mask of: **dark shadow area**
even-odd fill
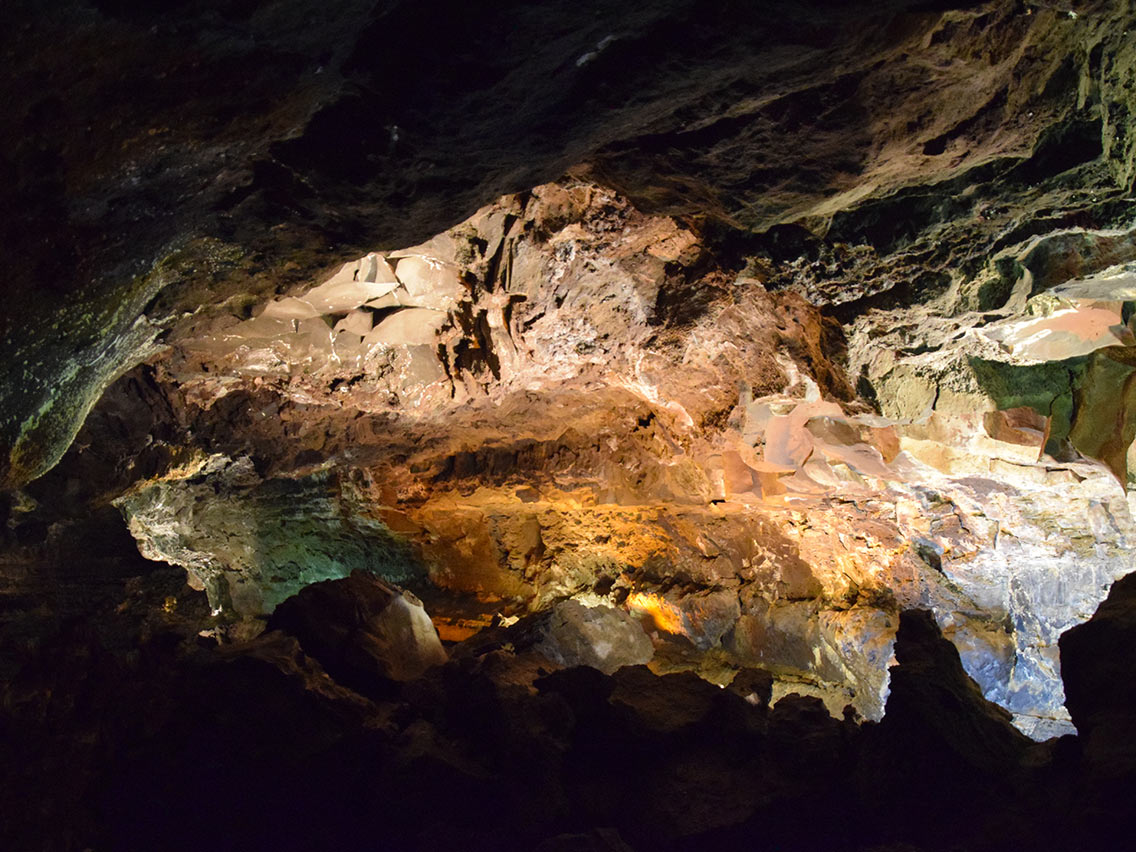
[[[124,619],[134,650],[81,617],[61,626],[3,686],[3,823],[7,848],[149,850],[435,849],[654,850],[742,849],[1079,850],[1123,827],[1125,797],[1136,791],[1128,694],[1111,686],[1131,680],[1130,661],[1112,649],[1134,645],[1130,581],[1120,581],[1094,619],[1061,639],[1070,707],[1082,735],[1036,745],[1012,728],[1007,712],[986,702],[928,612],[908,611],[901,618],[886,717],[878,724],[832,719],[819,700],[791,695],[769,707],[769,677],[755,669],[724,690],[689,673],[658,677],[643,667],[626,667],[609,676],[588,668],[561,668],[527,647],[522,629],[511,642],[474,640],[454,648],[450,662],[413,681],[386,680],[349,653],[369,617],[359,580],[338,581],[337,598],[300,596],[271,632],[253,641],[219,646],[195,635],[195,614],[180,603],[143,615],[143,599],[167,592],[155,578],[137,585]]]

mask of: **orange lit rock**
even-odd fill
[[[347,264],[329,279],[276,298],[254,319],[219,318],[177,331],[159,370],[180,418],[205,440],[273,459],[265,479],[334,470],[336,513],[405,543],[408,562],[436,587],[512,615],[539,612],[570,598],[632,609],[677,646],[777,669],[780,689],[811,690],[837,711],[848,702],[869,719],[882,713],[888,649],[899,608],[931,607],[988,695],[1021,713],[1060,714],[1059,682],[1051,648],[1057,630],[1086,615],[1122,564],[1118,543],[1132,523],[1121,493],[1090,465],[1044,455],[1066,436],[1088,449],[1097,424],[1118,416],[1102,394],[1078,408],[1080,425],[1060,431],[1057,414],[985,393],[969,357],[1012,359],[980,317],[926,316],[908,324],[869,314],[853,328],[848,363],[877,392],[880,414],[857,402],[840,366],[839,332],[800,296],[715,267],[692,229],[666,217],[645,215],[609,189],[576,180],[501,199],[424,244]],[[253,571],[250,559],[230,563],[227,545],[169,521],[156,504],[187,506],[199,487],[182,475],[125,505],[147,553]],[[1116,462],[1129,451],[1122,436],[1091,451]],[[248,521],[269,537],[282,535],[279,515]],[[1112,349],[1102,349],[1094,385],[1107,386]],[[1079,592],[1062,598],[1052,583],[1076,573]],[[456,603],[454,613],[436,612],[440,624],[465,619]],[[263,606],[242,592],[238,597],[249,613]],[[1016,577],[1037,575],[1024,593]],[[1093,529],[1091,543],[1071,531]]]
[[[683,614],[678,607],[661,597],[650,593],[640,592],[633,592],[628,596],[627,605],[631,610],[647,617],[655,629],[674,634],[685,634]]]

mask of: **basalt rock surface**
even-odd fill
[[[562,1],[457,11],[430,4],[315,3],[183,4],[162,14],[134,3],[76,2],[43,11],[38,3],[16,4],[6,44],[5,200],[5,250],[12,307],[5,318],[2,417],[5,481],[19,486],[55,465],[106,385],[147,356],[165,331],[218,304],[237,308],[314,277],[353,252],[413,244],[454,224],[502,192],[524,191],[582,163],[649,212],[678,215],[754,237],[776,280],[799,283],[816,300],[845,304],[888,293],[904,301],[936,292],[998,248],[1058,227],[1109,227],[1125,220],[1135,147],[1126,130],[1134,77],[1127,5],[1098,2],[1063,10],[1046,3],[927,4],[914,2],[792,5],[778,10],[679,0],[633,11],[615,3],[584,11]]]
[[[449,639],[485,625],[494,610],[513,618],[573,598],[642,615],[654,632],[682,637],[718,667],[765,666],[779,674],[779,692],[805,690],[823,696],[837,716],[849,701],[869,719],[882,715],[897,612],[904,607],[931,607],[988,697],[1018,714],[1019,725],[1039,738],[1066,729],[1055,644],[1061,631],[1089,616],[1114,578],[1132,569],[1126,543],[1134,534],[1126,490],[1101,454],[1069,442],[1078,429],[1013,383],[1015,397],[984,393],[972,352],[996,348],[992,325],[938,340],[923,358],[936,369],[908,370],[903,347],[865,325],[929,307],[869,311],[854,329],[848,354],[839,327],[792,291],[772,291],[750,274],[722,268],[699,236],[672,218],[644,215],[623,198],[590,182],[570,181],[503,198],[425,244],[349,262],[325,281],[270,300],[243,321],[231,315],[200,320],[175,336],[150,376],[169,421],[145,478],[124,479],[116,502],[146,555],[185,566],[217,610],[255,619],[309,582],[367,569],[395,582],[442,590],[466,603],[431,600],[431,612]],[[843,367],[865,354],[896,365],[889,374],[866,370],[880,414],[856,397]],[[1002,324],[1034,322],[1025,301]],[[71,454],[57,476],[82,462]],[[1058,275],[1037,260],[1036,275]],[[1106,351],[1125,351],[1113,335]]]
[[[452,9],[438,2],[184,1],[167,10],[122,0],[11,4],[3,38],[0,259],[7,297],[0,318],[0,720],[8,848],[354,848],[360,835],[388,848],[695,849],[765,845],[780,849],[1084,848],[1107,839],[1131,789],[1128,614],[1136,488],[1136,138],[1129,131],[1136,93],[1136,15],[1130,2],[917,2],[741,4],[718,0],[575,4],[554,0]]]
[[[379,580],[372,575],[357,572],[339,580],[330,580],[310,585],[278,607],[266,626],[267,630],[281,630],[297,638],[305,652],[313,656],[340,682],[366,695],[368,679],[414,680],[431,667],[445,662],[447,657],[433,625],[419,600],[412,594]]]
[[[1079,735],[1084,739],[1086,760],[1103,779],[1096,792],[1109,792],[1113,779],[1122,779],[1124,788],[1130,790],[1136,779],[1136,755],[1125,732],[1131,729],[1134,715],[1132,669],[1133,637],[1136,626],[1133,603],[1136,577],[1130,575],[1115,584],[1106,599],[1090,620],[1066,632],[1060,642],[1061,658],[1066,680],[1067,705]]]

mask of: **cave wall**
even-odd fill
[[[394,4],[184,3],[163,15],[131,3],[16,4],[10,29],[5,209],[13,211],[4,243],[11,307],[5,318],[3,361],[11,372],[0,401],[7,481],[18,486],[54,465],[106,384],[146,356],[167,331],[208,306],[246,304],[318,275],[353,253],[414,244],[466,217],[502,192],[522,191],[582,164],[648,212],[704,219],[729,245],[751,233],[815,301],[850,302],[880,291],[935,292],[956,272],[972,275],[992,244],[1067,225],[1104,227],[1123,221],[1132,147],[1124,133],[1133,58],[1124,37],[1128,5],[1104,2],[1065,9],[1045,4],[778,4],[775,15],[761,5],[676,1],[631,11],[616,3],[585,10],[554,2],[460,11]],[[1052,179],[1079,168],[1077,179]]]
[[[181,567],[231,638],[255,635],[276,606],[309,584],[365,570],[421,591],[447,641],[575,599],[640,617],[662,651],[654,663],[724,682],[745,665],[771,669],[777,684],[878,720],[889,696],[888,670],[902,609],[928,608],[983,692],[1038,738],[1071,730],[1060,676],[1057,637],[1092,614],[1114,580],[1131,571],[1133,447],[1133,143],[1127,132],[1133,74],[1130,3],[800,3],[771,5],[673,0],[646,8],[539,3],[452,10],[428,3],[187,2],[161,14],[137,3],[16,4],[6,39],[3,187],[5,292],[0,392],[6,593],[23,631],[42,590],[136,571],[127,529],[144,556]]]
[[[1132,204],[1136,11],[1130,2],[731,2],[449,4],[392,0],[185,0],[161,9],[129,0],[19,1],[6,7],[1,81],[0,530],[0,842],[50,849],[182,847],[319,844],[363,828],[395,846],[586,848],[728,848],[761,837],[780,848],[1083,848],[1104,843],[1132,792],[1128,600],[1136,468],[1136,226]],[[783,813],[818,815],[806,836]]]

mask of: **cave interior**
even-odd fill
[[[1136,9],[1130,0],[685,0],[447,4],[432,0],[11,0],[1,38],[0,228],[0,848],[15,850],[537,850],[541,852],[1098,850],[1131,848],[1136,784],[1136,204]]]

